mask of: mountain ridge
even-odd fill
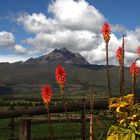
[[[56,62],[70,64],[85,65],[89,65],[89,64],[83,56],[82,56],[78,53],[74,53],[68,50],[64,47],[60,49],[54,49],[51,53],[41,56],[37,58],[31,58],[24,62],[25,64],[29,64],[34,63],[43,64],[47,63]]]
[[[65,90],[69,92],[74,94],[74,90],[80,91],[78,92],[87,90],[90,86],[92,84],[94,84],[97,92],[102,93],[108,92],[107,88],[106,75],[106,69],[105,65],[93,65],[88,63],[85,58],[78,54],[70,52],[65,48],[61,48],[63,49],[56,49],[54,50],[50,53],[46,55],[41,56],[37,58],[31,58],[24,62],[8,63],[0,63],[0,95],[3,94],[7,93],[9,94],[14,93],[19,94],[36,93],[40,94],[42,85],[46,83],[51,85],[54,90],[58,92],[58,86],[55,80],[55,70],[58,65],[59,64],[63,64],[61,65],[65,68],[67,75],[67,81]],[[119,67],[117,66],[110,66],[109,68],[110,70],[111,84],[113,91],[113,93],[119,93]],[[126,87],[127,87],[126,91],[131,91],[131,76],[128,68],[125,68],[125,79]],[[139,84],[140,79],[140,75],[138,75],[137,80],[137,84]]]

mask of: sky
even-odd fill
[[[122,35],[126,34],[125,41],[125,65],[128,66],[138,57],[137,53],[137,49],[140,44],[140,17],[139,19],[140,7],[139,9],[140,1],[138,0],[122,0],[56,0],[26,0],[22,1],[16,0],[8,1],[10,0],[1,0],[0,11],[0,62],[9,62],[24,61],[32,57],[38,57],[45,54],[49,53],[56,48],[59,49],[65,47],[72,52],[79,53],[83,56],[92,64],[105,64],[105,45],[101,33],[101,29],[104,22],[108,22],[111,26],[111,38],[109,44],[109,63],[113,65],[119,65],[115,57],[117,48],[121,46],[122,40]]]

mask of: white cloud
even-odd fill
[[[87,58],[88,61],[93,64],[104,64],[102,65],[106,64],[106,51],[105,44],[103,40],[103,38],[96,48],[91,50],[92,51],[82,51],[81,54],[86,58]],[[117,60],[115,59],[116,51],[119,45],[119,41],[114,34],[111,34],[111,37],[108,48],[109,52],[109,63],[112,64],[117,64]]]
[[[15,43],[15,38],[13,34],[9,32],[3,31],[1,32],[0,33],[0,47],[10,47],[14,45]]]
[[[64,31],[58,31],[52,34],[45,34],[43,33],[37,34],[35,38],[28,38],[28,39],[23,42],[25,42],[30,45],[35,47],[37,49],[42,51],[43,48],[43,50],[45,49],[56,48],[60,48],[64,47],[64,46],[70,50],[74,51],[89,50],[95,49],[94,46],[95,43],[97,46],[98,39],[95,33],[87,31],[76,31],[66,30]]]
[[[68,49],[72,51],[81,53],[90,63],[95,64],[105,64],[105,44],[102,38],[101,33],[101,28],[105,20],[104,15],[98,11],[95,7],[84,0],[56,0],[52,1],[47,10],[51,13],[51,17],[47,17],[44,13],[34,13],[30,14],[26,13],[22,13],[18,16],[16,20],[18,24],[22,25],[24,29],[28,32],[34,33],[33,37],[26,38],[24,41],[25,45],[29,46],[26,50],[23,46],[14,44],[14,51],[18,54],[26,53],[28,55],[40,55],[50,51],[56,48],[61,48],[65,46]],[[111,37],[109,44],[109,54],[110,64],[118,64],[115,56],[117,48],[122,45],[121,39],[116,36],[114,32],[126,33],[127,37],[124,39],[126,40],[125,45],[126,59],[125,64],[128,65],[137,57],[136,51],[137,47],[140,43],[140,28],[138,28],[134,31],[129,31],[122,25],[117,24],[115,25],[111,25],[112,32]]]
[[[49,5],[49,12],[51,12],[53,13],[56,20],[62,25],[70,29],[75,30],[88,30],[96,32],[100,30],[100,28],[105,20],[104,16],[93,6],[88,4],[85,0],[80,0],[76,1],[72,0],[55,0],[57,1],[53,1],[52,4]]]
[[[32,15],[25,13],[23,13],[19,15],[16,20],[17,20],[18,23],[24,26],[25,30],[29,32],[37,33],[44,32],[48,32],[46,33],[52,32],[58,29],[56,28],[60,28],[57,26],[59,26],[57,22],[56,21],[56,20],[49,18],[48,18],[42,13],[36,13],[30,14]]]
[[[20,61],[24,61],[28,59],[29,58],[25,56],[13,55],[1,55],[0,58],[0,62],[7,62],[11,63]]]
[[[96,32],[99,32],[102,25],[105,20],[104,16],[93,6],[89,5],[85,0],[80,0],[76,1],[72,0],[56,0],[51,3],[48,8],[49,12],[53,14],[54,18],[47,17],[45,14],[41,13],[35,13],[31,14],[31,15],[27,13],[23,13],[19,14],[16,20],[19,24],[23,25],[26,31],[36,33],[44,32],[49,33],[55,32],[57,30],[65,30],[65,28],[72,30],[88,30]]]
[[[14,47],[15,52],[18,54],[24,54],[26,51],[26,49],[22,46],[18,44],[17,43]]]
[[[139,28],[135,28],[137,29],[134,31],[127,31],[126,43],[126,47],[125,47],[127,52],[131,52],[136,53],[137,49],[140,44],[140,38],[139,34],[140,36],[140,32]]]
[[[103,15],[93,6],[89,5],[86,1],[82,0],[77,1],[71,0],[66,1],[64,0],[56,0],[49,5],[49,12],[53,13],[54,18],[48,18],[42,13],[35,13],[31,14],[23,13],[18,16],[17,21],[19,23],[24,27],[26,31],[30,32],[35,33],[35,37],[28,38],[23,41],[28,45],[32,46],[28,51],[33,53],[37,53],[52,49],[53,48],[61,48],[65,46],[66,47],[70,50],[79,52],[85,50],[89,50],[96,49],[95,44],[97,45],[100,37],[98,37],[98,33],[96,32],[100,32],[102,24],[103,24],[104,20],[105,20]]]
[[[126,28],[122,25],[117,24],[115,25],[111,25],[111,28],[112,32],[121,32],[123,34],[127,33],[126,32]]]
[[[14,43],[16,43],[15,38],[16,37],[12,34],[14,33],[3,31],[1,32],[0,33],[0,48],[4,50],[9,49],[14,51],[14,53],[18,54],[22,54],[26,52],[26,50],[23,46],[16,44]]]

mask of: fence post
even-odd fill
[[[31,120],[29,119],[21,119],[20,122],[20,129],[19,140],[30,140],[31,136]]]
[[[82,139],[85,140],[86,140],[86,102],[84,97],[83,100],[83,110],[81,114],[82,126]]]
[[[15,126],[14,125],[14,118],[10,118],[9,123],[9,125],[8,125],[10,128],[10,138],[8,139],[13,139],[14,137]],[[12,104],[10,108],[12,110],[14,110],[14,106]]]
[[[15,128],[14,123],[14,118],[10,118],[9,126],[10,128],[10,139],[13,139],[14,137],[14,132]]]

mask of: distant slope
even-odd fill
[[[79,53],[73,53],[69,51],[64,47],[65,48],[59,49],[61,50],[56,49],[52,52],[49,54],[42,56],[38,58],[32,58],[24,62],[24,64],[32,64],[34,63],[43,64],[55,62],[63,63],[68,64],[75,64],[82,65],[86,65],[90,64],[84,59],[86,58],[82,57]]]
[[[40,93],[41,87],[44,83],[48,83],[49,84],[53,87],[54,91],[58,91],[58,86],[55,81],[55,74],[54,76],[56,66],[61,63],[64,67],[66,70],[68,77],[66,88],[66,90],[74,94],[74,91],[86,91],[92,83],[93,84],[94,84],[96,88],[97,92],[107,92],[107,85],[105,71],[105,66],[91,65],[79,54],[75,54],[69,51],[65,48],[60,49],[62,50],[55,50],[49,54],[47,55],[42,56],[38,58],[31,58],[24,62],[19,62],[11,64],[7,63],[1,63],[0,66],[0,94],[13,93],[24,93],[28,94],[33,93]],[[119,68],[114,66],[110,66],[111,80],[111,84],[113,91],[113,93],[118,93],[119,85]],[[125,68],[126,73],[125,74],[125,80],[128,92],[129,91],[131,91],[131,79],[128,68]],[[137,81],[138,88],[140,85],[140,76],[138,76]]]

